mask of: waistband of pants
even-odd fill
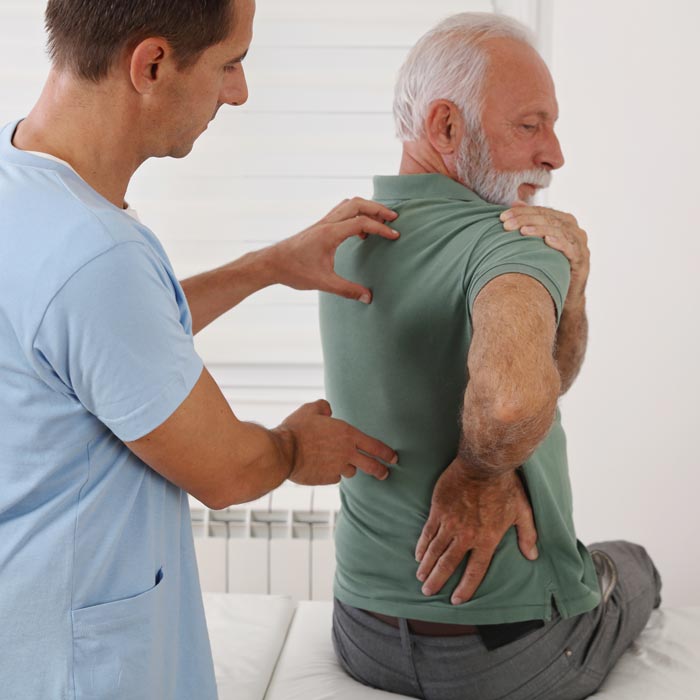
[[[485,647],[490,651],[497,649],[519,639],[544,626],[545,622],[541,620],[531,620],[520,622],[476,626],[407,619],[407,625],[410,632],[420,636],[443,637],[475,635],[479,635]],[[400,618],[365,610],[364,612],[379,620],[396,628],[400,628]]]
[[[413,633],[418,635],[433,636],[457,636],[479,634],[479,628],[473,625],[469,625],[445,623],[433,622],[421,620],[407,619],[408,628]],[[383,622],[397,629],[400,627],[399,620],[400,618],[371,611],[364,611]]]

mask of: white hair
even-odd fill
[[[480,126],[483,103],[483,84],[488,66],[488,56],[482,44],[487,40],[494,38],[511,38],[535,47],[534,36],[523,24],[506,16],[489,13],[460,13],[444,20],[422,37],[410,52],[399,73],[395,89],[394,108],[397,135],[402,142],[416,141],[424,135],[424,124],[430,104],[439,99],[451,101],[461,110],[469,129],[475,129]]]

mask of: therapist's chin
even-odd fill
[[[180,143],[172,147],[167,154],[167,156],[176,159],[181,159],[189,155],[192,151],[195,145],[196,139],[185,142]]]

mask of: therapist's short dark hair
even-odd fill
[[[230,0],[49,0],[45,16],[45,23],[48,34],[48,49],[53,65],[60,69],[66,69],[84,79],[97,82],[108,75],[116,60],[123,50],[135,48],[140,42],[151,36],[165,38],[172,47],[179,67],[183,69],[195,63],[205,49],[221,42],[231,33],[234,20],[234,2]]]

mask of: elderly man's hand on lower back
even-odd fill
[[[509,528],[515,524],[520,549],[525,557],[533,560],[537,558],[537,534],[530,504],[519,476],[514,470],[488,480],[475,480],[469,476],[468,467],[462,458],[458,456],[442,474],[433,491],[430,514],[417,545],[416,558],[420,563],[416,578],[424,582],[423,593],[428,596],[438,593],[469,552],[468,564],[460,582],[452,594],[451,602],[456,605],[469,600],[482,582],[498,545]]]

